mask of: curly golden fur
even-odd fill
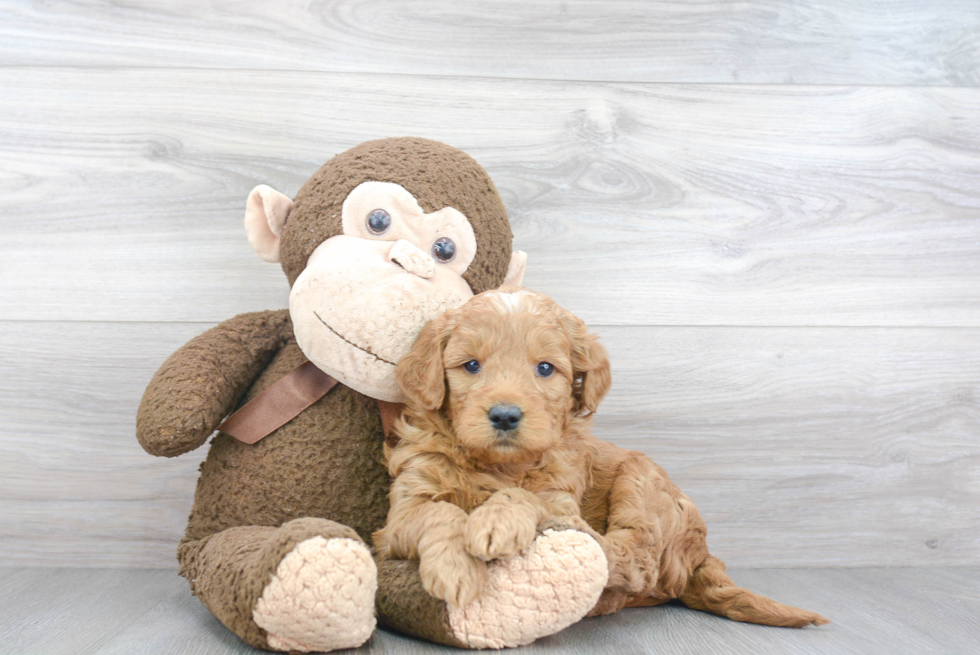
[[[373,536],[381,557],[418,559],[422,582],[429,593],[459,607],[478,597],[486,578],[486,562],[521,552],[549,525],[585,530],[599,541],[611,567],[608,584],[592,615],[612,613],[626,606],[647,606],[678,598],[689,606],[743,621],[796,627],[827,622],[821,615],[782,605],[735,586],[724,573],[724,565],[707,552],[705,525],[695,506],[648,457],[596,439],[590,432],[591,416],[611,386],[610,366],[604,349],[582,321],[545,296],[524,289],[506,288],[477,295],[464,306],[430,322],[396,370],[399,383],[410,402],[396,429],[401,441],[387,452],[392,483],[387,524]]]

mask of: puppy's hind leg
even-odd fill
[[[820,625],[830,622],[826,618],[816,613],[782,604],[739,587],[725,574],[725,566],[720,560],[709,555],[705,561],[695,569],[680,599],[688,607],[713,613],[738,621],[775,626],[800,628],[809,625]]]
[[[786,627],[827,624],[827,619],[815,613],[781,604],[736,586],[726,574],[724,564],[709,554],[705,542],[706,528],[697,508],[670,480],[662,468],[638,453],[628,453],[620,460],[608,494],[609,505],[608,528],[602,543],[611,563],[610,585],[592,614],[612,613],[622,608],[659,604],[670,598],[678,598],[689,607],[710,612],[738,621]]]

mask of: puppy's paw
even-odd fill
[[[483,589],[487,578],[486,563],[473,558],[460,547],[448,546],[435,553],[428,553],[420,556],[419,573],[423,587],[431,595],[455,607],[465,606],[479,596]]]
[[[474,510],[469,516],[464,529],[463,539],[467,552],[474,557],[486,561],[515,555],[531,545],[537,533],[537,526],[533,515],[520,506],[505,504],[488,503]]]
[[[557,531],[573,529],[584,532],[596,539],[598,535],[581,516],[575,515],[568,516],[552,516],[540,523],[537,528],[538,533],[541,534],[550,529]]]

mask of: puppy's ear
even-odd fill
[[[455,311],[450,311],[431,321],[424,327],[409,353],[396,366],[396,379],[404,395],[411,401],[428,410],[436,410],[442,406],[446,395],[445,373],[443,359],[445,347],[455,325]]]
[[[605,348],[600,344],[596,335],[592,334],[587,334],[583,343],[580,347],[580,356],[579,363],[575,364],[575,377],[573,381],[573,390],[575,390],[580,412],[594,413],[608,392],[611,386],[611,370]]]
[[[599,342],[597,336],[590,333],[582,320],[562,308],[557,308],[560,322],[568,337],[571,345],[571,358],[573,370],[573,392],[576,402],[575,412],[583,415],[594,413],[611,387],[611,370],[606,350]]]

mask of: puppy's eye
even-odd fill
[[[388,231],[391,225],[391,216],[385,209],[375,209],[368,214],[366,222],[369,230],[376,235],[381,235]]]
[[[547,377],[551,376],[554,372],[555,368],[551,363],[547,362],[542,362],[537,365],[537,372],[539,376],[543,377]]]
[[[455,244],[449,237],[441,237],[434,242],[432,249],[433,256],[439,261],[443,263],[449,263],[456,255]]]
[[[480,371],[480,363],[476,360],[470,360],[463,365],[466,371],[472,374],[474,374]]]

